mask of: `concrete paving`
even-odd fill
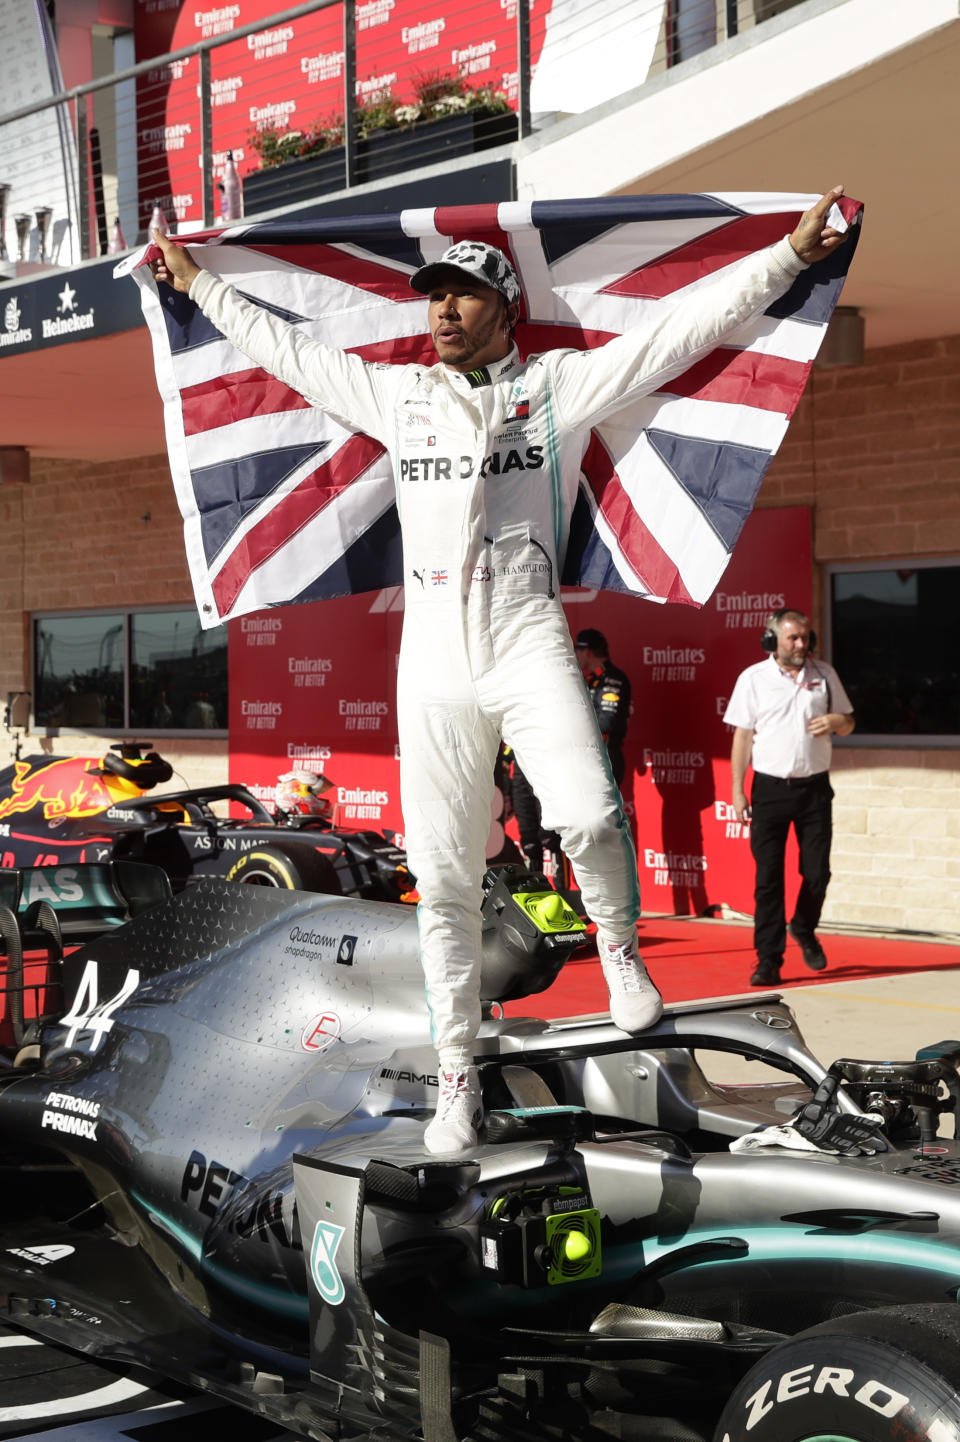
[[[912,1059],[920,1047],[949,1038],[960,1038],[960,958],[957,969],[905,974],[792,988],[782,996],[792,1010],[810,1048],[826,1063],[840,1057],[898,1060]]]
[[[896,1061],[913,1059],[921,1047],[945,1040],[957,1039],[960,1046],[960,960],[957,968],[791,988],[781,995],[795,1017],[809,1049],[826,1065],[841,1057]],[[760,1064],[717,1053],[698,1057],[711,1080],[735,1083],[783,1080],[783,1075]],[[945,1116],[940,1127],[941,1135],[953,1135],[953,1119]],[[745,1000],[759,993],[744,993]]]
[[[947,1039],[960,1038],[960,963],[957,969],[881,977],[794,989],[787,999],[811,1048],[822,1060],[831,1061],[840,1056],[889,1060],[912,1059],[920,1047]]]

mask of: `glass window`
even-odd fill
[[[717,42],[716,11],[716,0],[670,0],[667,17],[670,56],[668,64],[676,65],[714,46]]]
[[[227,651],[225,630],[203,631],[195,611],[135,613],[131,618],[130,721],[132,728],[206,730],[227,728]]]
[[[227,640],[225,628],[203,632],[195,610],[186,608],[152,611],[70,614],[35,617],[33,625],[33,714],[36,727],[105,731],[226,731],[228,723],[227,694]]]
[[[49,727],[59,726],[82,729],[121,728],[124,723],[124,616],[116,613],[67,616],[36,620],[34,632],[34,712],[36,724]]]
[[[951,638],[952,620],[960,593],[960,562],[924,563],[908,560],[875,568],[851,569],[830,568],[831,658],[854,704],[857,726],[855,737],[960,739],[960,659]]]

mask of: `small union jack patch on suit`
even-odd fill
[[[431,573],[431,581],[434,586],[444,586],[448,584],[448,572],[445,570],[433,570]]]

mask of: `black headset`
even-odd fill
[[[777,632],[775,628],[793,608],[785,607],[773,613],[769,618],[761,639],[761,647],[768,653],[776,653],[778,642]],[[816,661],[811,659],[813,668],[823,681],[826,689],[827,707],[828,712],[832,710],[832,694],[829,676]],[[810,628],[809,635],[809,647],[808,654],[812,653],[816,645],[816,633]]]
[[[772,653],[776,652],[778,645],[778,636],[776,628],[782,620],[797,608],[784,607],[771,614],[762,633],[760,643],[762,648],[765,652]],[[811,652],[816,648],[817,638],[815,631],[810,628],[809,635],[809,648]],[[801,615],[806,613],[796,612]]]

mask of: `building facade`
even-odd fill
[[[863,693],[883,701],[835,751],[836,833],[826,920],[949,935],[960,931],[960,674],[951,659],[948,596],[960,576],[960,317],[952,260],[958,201],[942,187],[960,107],[951,78],[960,48],[957,0],[905,7],[893,0],[803,0],[799,5],[739,5],[737,34],[726,31],[730,7],[673,3],[664,4],[642,84],[574,111],[545,113],[529,136],[458,164],[432,163],[289,208],[292,215],[469,200],[677,191],[819,189],[841,180],[867,205],[863,239],[843,299],[865,324],[865,347],[854,363],[817,368],[758,499],[760,512],[809,507],[809,598],[824,657],[860,667],[868,644],[880,679],[863,670]],[[67,283],[50,312],[61,320],[49,349],[0,349],[0,589],[0,691],[8,696],[9,729],[0,732],[0,762],[37,750],[94,755],[133,732],[157,744],[188,785],[226,780],[232,771],[229,717],[210,700],[203,678],[215,662],[189,643],[191,697],[181,697],[180,723],[193,700],[210,707],[214,725],[170,725],[162,686],[137,703],[135,657],[120,665],[100,634],[97,664],[122,674],[122,714],[88,698],[41,706],[44,644],[69,646],[73,619],[95,614],[133,632],[130,617],[157,616],[173,635],[193,605],[146,335],[133,317],[92,335],[66,327],[71,315],[88,313],[72,296],[105,267],[95,260],[53,274]],[[51,269],[26,265],[0,281],[7,335],[42,285],[51,285]],[[138,11],[115,0],[101,19],[82,7],[101,45],[107,20],[127,53]],[[60,0],[57,19],[70,41],[68,84],[83,84],[83,27],[65,25],[71,6]],[[721,804],[726,781],[718,746],[712,746],[713,787],[700,809]],[[707,889],[699,900],[731,901]]]

